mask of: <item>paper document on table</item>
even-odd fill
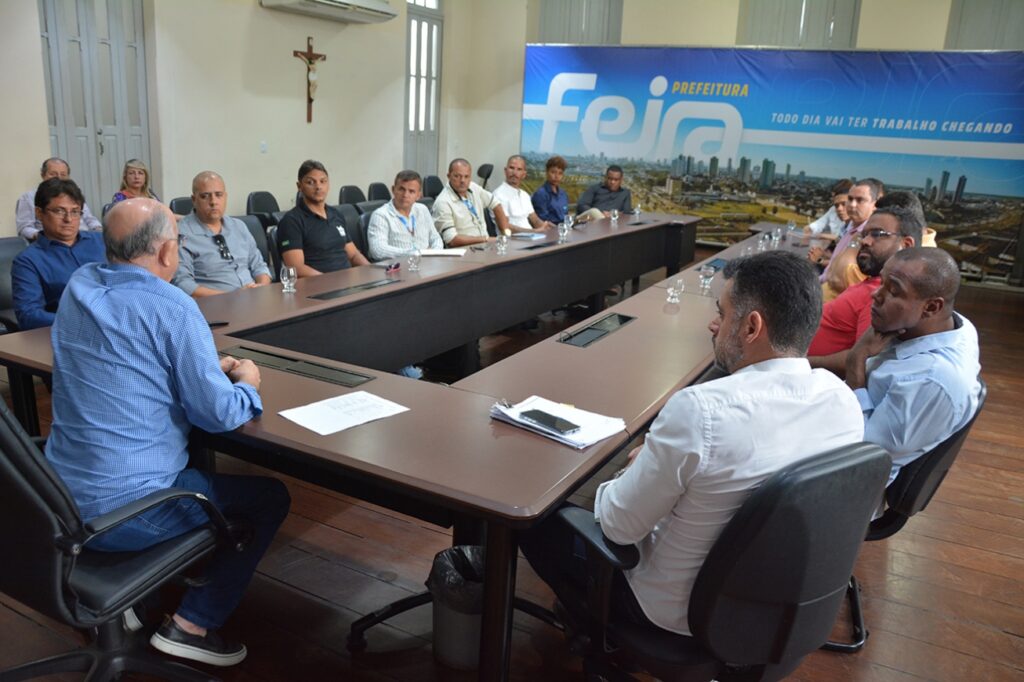
[[[323,400],[306,405],[281,411],[281,416],[321,435],[329,435],[365,423],[405,412],[408,408],[364,391],[357,391],[351,393]]]
[[[464,256],[466,252],[466,248],[451,248],[445,249],[420,249],[420,255],[425,257],[434,256],[450,256],[459,257]]]
[[[626,429],[624,419],[605,416],[579,409],[569,405],[558,403],[536,396],[532,396],[515,405],[496,403],[491,407],[490,414],[494,418],[534,432],[578,449],[582,449]],[[521,417],[522,413],[532,410],[538,410],[568,421],[578,426],[578,430],[568,433],[562,433]]]
[[[542,240],[547,238],[550,236],[543,232],[520,232],[512,234],[511,239],[532,241],[535,240]]]

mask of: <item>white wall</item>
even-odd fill
[[[39,168],[42,161],[51,156],[49,137],[38,9],[35,2],[1,2],[0,8],[0,43],[0,91],[6,94],[3,110],[2,152],[3,160],[0,169],[0,236],[11,236],[15,235],[14,208],[18,195],[40,183]]]
[[[739,10],[739,0],[625,0],[623,7],[621,44],[644,45],[729,46],[735,45]]]
[[[857,49],[916,50],[940,50],[944,48],[952,0],[861,0],[860,18],[857,35]]]
[[[259,189],[272,191],[285,210],[293,203],[297,168],[307,157],[321,160],[329,170],[334,197],[342,184],[366,185],[373,180],[390,181],[402,164],[403,140],[405,33],[404,2],[391,3],[402,15],[381,25],[345,24],[264,9],[254,0],[181,0],[158,2],[147,2],[148,49],[151,55],[149,77],[155,181],[164,198],[190,194],[192,176],[204,169],[214,169],[224,175],[229,193],[229,212],[242,213],[247,192]],[[319,87],[313,107],[313,123],[306,124],[305,66],[291,51],[305,50],[307,36],[314,37],[314,51],[328,55],[318,66]],[[267,153],[260,153],[260,143],[266,141]]]
[[[451,158],[466,157],[476,167],[483,163],[494,163],[495,172],[487,186],[494,188],[503,180],[502,168],[507,157],[519,151],[524,54],[529,18],[528,0],[446,0],[445,17],[442,92],[442,134],[439,163],[443,172]]]

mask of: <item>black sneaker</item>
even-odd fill
[[[170,617],[166,617],[163,624],[151,637],[150,644],[161,652],[171,655],[217,666],[230,666],[242,662],[248,653],[244,644],[224,641],[216,630],[208,630],[204,637],[185,632]]]

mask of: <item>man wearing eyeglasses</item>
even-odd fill
[[[840,296],[824,305],[819,328],[807,353],[812,366],[829,369],[841,377],[845,375],[847,355],[858,339],[870,327],[872,294],[881,286],[881,272],[887,261],[900,250],[920,245],[925,222],[920,202],[915,198],[905,197],[906,201],[899,201],[873,212],[861,233],[861,242],[856,263],[867,279],[846,289]]]
[[[244,223],[236,218],[225,215],[227,195],[223,178],[213,171],[203,171],[193,178],[192,189],[193,212],[178,221],[180,240],[179,265],[172,283],[196,298],[264,285],[271,282],[270,271],[263,259],[255,240]]]
[[[33,244],[15,257],[11,270],[13,299],[16,318],[21,329],[25,330],[52,325],[60,298],[73,272],[86,263],[106,261],[102,234],[95,232],[79,231],[84,209],[84,198],[78,186],[71,180],[55,178],[42,182],[34,193],[35,212],[42,229]]]
[[[16,225],[18,235],[30,242],[35,241],[42,231],[42,224],[35,212],[34,188],[19,196],[16,206]],[[70,175],[70,165],[64,160],[57,157],[51,157],[43,162],[40,171],[40,176],[43,181],[54,179],[68,180]],[[99,219],[92,214],[87,204],[82,203],[82,213],[79,226],[83,231],[102,231],[102,225]]]

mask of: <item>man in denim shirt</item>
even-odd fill
[[[539,218],[555,225],[564,222],[568,209],[568,197],[565,191],[559,188],[567,166],[567,162],[563,157],[555,155],[546,161],[546,182],[532,194],[532,202],[536,213]]]

